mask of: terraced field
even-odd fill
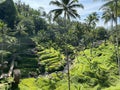
[[[22,59],[23,60],[20,60],[16,68],[20,69],[21,71],[22,77],[28,77],[31,72],[33,73],[37,73],[37,70],[36,70],[38,67],[38,62],[36,57],[23,56]]]
[[[64,69],[65,62],[64,58],[65,58],[63,54],[61,54],[58,50],[57,52],[54,48],[46,49],[45,49],[39,46],[40,47],[37,47],[39,51],[37,53],[39,60],[39,65],[44,66],[45,67],[45,71],[51,73],[49,72],[59,71]]]
[[[19,55],[21,56],[20,61],[19,59],[18,64],[16,68],[20,69],[22,74],[22,77],[28,77],[30,73],[32,73],[36,75],[36,74],[40,74],[49,73],[56,71],[60,71],[64,69],[65,64],[64,55],[60,53],[61,52],[55,50],[54,48],[46,49],[40,46],[39,46],[34,49],[38,49],[33,51],[37,53],[29,54],[25,54],[27,53]]]

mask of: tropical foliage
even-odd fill
[[[54,5],[57,6],[56,9],[50,11],[50,13],[46,13],[41,6],[37,11],[19,0],[15,2],[12,0],[1,0],[0,3],[0,90],[61,90],[119,90],[120,88],[119,83],[120,83],[119,79],[120,69],[119,55],[120,33],[119,34],[120,27],[119,23],[120,13],[119,7],[120,5],[120,0],[102,0],[106,3],[99,8],[103,11],[102,18],[100,16],[97,12],[93,12],[87,16],[83,23],[75,18],[80,18],[80,14],[76,8],[83,9],[83,5],[79,3],[79,0],[54,0],[50,2],[50,5]],[[105,24],[111,22],[111,27],[106,29],[105,27],[101,26],[97,27],[97,23],[100,19],[104,19]]]

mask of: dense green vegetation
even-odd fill
[[[103,90],[109,87],[112,88],[120,88],[116,86],[116,82],[117,84],[119,81],[117,73],[117,67],[115,59],[114,47],[112,44],[108,43],[107,44],[107,45],[102,44],[97,48],[93,48],[94,51],[93,52],[94,54],[92,58],[90,54],[90,49],[88,49],[78,52],[76,57],[71,66],[70,74],[71,78],[71,89],[74,90],[80,90],[78,89],[87,90]],[[40,76],[37,78],[36,79],[32,78],[27,79],[23,79],[19,85],[20,89],[20,90],[24,90],[25,87],[27,89],[25,90],[30,90],[28,89],[32,88],[36,90],[38,90],[35,88],[38,88],[42,90],[67,90],[67,81],[66,74],[61,72],[55,72],[57,73],[53,73],[46,77]],[[27,83],[25,83],[29,81],[31,82]],[[113,86],[111,87],[109,86]]]
[[[83,9],[84,7],[83,5],[78,3],[78,0],[59,0],[53,1],[51,0],[50,4],[58,6],[58,9],[51,10],[49,14],[39,8],[38,10],[35,10],[28,5],[19,1],[14,3],[13,0],[4,0],[0,2],[0,90],[120,90],[120,83],[119,79],[120,75],[119,45],[120,43],[119,38],[119,34],[120,26],[117,19],[120,17],[120,10],[119,12],[120,0],[112,0],[108,1],[99,9],[103,10],[102,20],[103,18],[107,24],[110,20],[113,25],[107,29],[103,27],[97,27],[96,25],[100,18],[99,14],[94,12],[87,16],[84,23],[72,19],[81,17],[77,12],[77,8]],[[62,12],[64,12],[64,17],[61,17]]]

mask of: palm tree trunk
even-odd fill
[[[92,58],[92,54],[93,42],[92,44],[93,40],[91,38],[90,43],[91,43],[90,48],[90,52]]]
[[[2,34],[2,40],[3,38],[2,42],[2,46],[1,47],[2,51],[1,56],[2,60],[1,61],[3,64],[3,50],[4,42],[3,41],[4,39]]]
[[[3,38],[2,42],[1,46],[2,44],[1,48],[2,52],[1,53],[1,62],[3,65],[3,57],[4,59],[3,54],[3,44],[4,46],[3,41],[4,39],[2,34],[2,40]],[[3,69],[1,69],[1,75],[3,73]]]
[[[66,50],[66,54],[67,64],[67,68],[68,72],[67,70],[68,82],[68,90],[72,90],[70,88],[70,70],[69,63],[69,59],[68,52]]]
[[[117,56],[118,67],[118,71],[120,77],[120,64],[119,51],[119,44],[118,37],[119,33],[117,23],[117,12],[118,4],[118,0],[115,0],[115,10],[116,18],[115,22],[116,28],[116,40],[117,48],[116,46]]]
[[[67,71],[68,83],[68,90],[71,90],[70,85],[70,73],[69,62],[68,49],[67,44],[66,46],[66,51],[65,49],[66,54],[67,66]],[[65,30],[67,30],[67,28],[68,30],[67,25],[66,13],[66,11],[64,15],[65,23]],[[66,40],[66,44],[67,42],[69,40]]]
[[[113,30],[113,18],[111,21],[111,30]]]
[[[4,51],[3,53],[4,49],[4,35],[3,26],[2,29],[2,44],[1,48],[2,50],[1,57],[1,61],[2,65],[4,61],[4,55],[3,57],[4,53],[3,55]],[[3,70],[1,70],[1,73],[3,73]]]
[[[93,40],[92,40],[92,37],[91,37],[92,35],[90,36],[90,54],[92,58],[92,48],[93,48]],[[89,34],[90,32],[88,28]],[[89,28],[89,27],[88,27]]]

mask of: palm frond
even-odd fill
[[[74,4],[68,7],[71,8],[82,8],[83,10],[84,6],[81,4]]]
[[[77,13],[75,13],[75,16],[78,18],[80,18],[80,15]]]
[[[52,10],[48,13],[52,13],[57,12],[62,10],[64,9],[55,9],[53,10]]]
[[[72,1],[68,4],[69,6],[75,3],[75,0]]]
[[[77,11],[73,9],[72,8],[71,13],[73,13],[75,17],[80,18],[80,16],[77,12]]]
[[[73,18],[77,18],[76,17],[72,12],[68,12],[68,15]]]
[[[105,21],[104,23],[106,23],[112,20],[115,21],[115,17],[114,14],[109,11],[105,11],[102,15],[102,19],[106,20]]]
[[[61,2],[57,1],[52,1],[48,4],[50,5],[61,6],[62,5]]]
[[[62,10],[64,9],[55,9],[57,10],[53,10],[54,14],[55,14],[53,18],[54,21],[57,17],[58,19],[58,16],[62,14]]]
[[[102,15],[102,17],[101,17],[104,21],[105,24],[109,22],[111,20],[110,16]]]
[[[112,6],[114,1],[110,1],[102,5],[99,9],[103,9],[101,8]]]
[[[60,0],[64,3],[62,4],[69,5],[67,4],[71,1],[69,0]]]
[[[69,6],[75,3],[75,2],[78,3],[78,0],[73,0],[67,5]]]
[[[70,15],[68,13],[67,16],[68,20],[70,20]]]

